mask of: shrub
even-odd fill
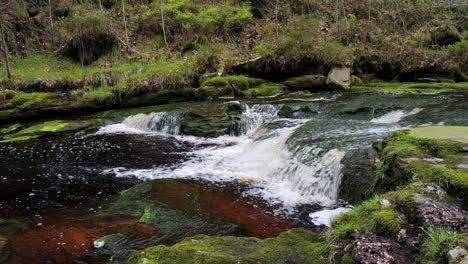
[[[64,41],[59,44],[64,46],[64,53],[75,59],[79,60],[83,64],[89,64],[97,59],[102,55],[110,51],[115,43],[115,35],[109,31],[113,22],[106,13],[102,11],[95,11],[84,14],[79,14],[67,19],[62,19],[60,26],[60,40]]]
[[[238,4],[232,1],[223,4],[219,3],[198,3],[187,0],[168,0],[163,4],[163,8],[165,19],[166,33],[171,45],[177,47],[182,51],[193,49],[199,44],[213,42],[212,36],[229,37],[234,33],[240,32],[246,24],[250,22],[252,18],[249,3]],[[162,34],[161,8],[160,1],[152,3],[143,13],[141,17],[140,28],[147,33],[152,34]]]
[[[352,63],[353,59],[354,50],[341,44],[325,34],[321,32],[321,21],[309,16],[300,16],[292,19],[290,23],[282,29],[278,45],[278,50],[275,56],[284,64],[295,65],[299,65],[303,63],[318,63],[329,67],[339,65],[348,65]]]

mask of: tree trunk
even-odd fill
[[[371,0],[368,0],[368,21],[370,25],[371,17]]]
[[[53,25],[52,11],[51,0],[48,0],[49,13],[50,23],[52,27]]]
[[[278,47],[279,43],[279,27],[278,12],[279,0],[276,0],[275,7],[275,22],[276,26],[275,31],[276,31],[275,40],[276,47]]]
[[[163,0],[160,0],[161,19],[162,21],[162,28],[164,39],[164,41],[167,47],[167,44],[168,46],[166,33],[165,27],[165,23],[163,5]]]
[[[122,7],[123,17],[125,32],[127,49],[128,49],[129,43],[128,29],[127,25],[127,21],[125,7],[124,0],[121,0]]]
[[[6,43],[6,39],[4,29],[4,24],[2,14],[0,14],[0,27],[2,42],[2,51],[6,67],[6,68],[8,79],[11,79],[12,77],[9,64],[8,53],[8,48]]]
[[[101,0],[98,1],[98,3],[101,11],[102,9],[103,11],[103,9],[102,5]]]

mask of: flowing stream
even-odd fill
[[[171,208],[197,214],[199,218],[216,223],[225,234],[272,237],[291,227],[300,226],[328,225],[331,216],[349,210],[350,206],[340,200],[340,188],[344,171],[359,160],[358,151],[372,149],[372,143],[382,139],[392,131],[420,125],[468,125],[466,110],[466,98],[458,94],[438,96],[424,95],[327,94],[318,96],[291,98],[270,98],[255,100],[194,102],[105,112],[87,118],[103,118],[106,122],[94,130],[41,138],[23,143],[0,145],[0,181],[2,188],[0,196],[0,235],[10,236],[15,253],[11,263],[19,262],[28,263],[39,258],[44,261],[69,262],[80,256],[79,261],[105,263],[91,251],[93,241],[112,232],[129,234],[135,239],[126,242],[128,247],[137,249],[159,243],[157,227],[141,224],[141,219],[125,215],[103,216],[119,192],[155,179],[157,190],[149,197]],[[240,228],[221,229],[232,225]],[[35,250],[28,250],[24,245],[32,246]]]

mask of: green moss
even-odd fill
[[[415,181],[432,182],[444,187],[453,195],[464,198],[468,187],[468,170],[461,168],[451,167],[464,161],[464,155],[461,150],[464,144],[460,142],[450,140],[427,138],[427,136],[438,138],[459,138],[460,133],[464,131],[466,127],[436,127],[435,131],[447,131],[447,133],[434,134],[426,131],[433,131],[434,128],[428,126],[427,130],[424,128],[418,128],[410,130],[394,132],[384,140],[381,155],[381,163],[377,172],[381,179],[381,184],[394,188],[412,180]],[[446,166],[436,166],[425,160],[436,158],[442,159]],[[416,158],[416,160],[405,160],[405,158]],[[453,128],[454,133],[450,132],[450,128]]]
[[[248,97],[265,96],[271,96],[280,93],[284,87],[283,85],[276,83],[264,83],[259,85],[248,89],[242,92],[243,95]]]
[[[7,107],[11,108],[15,108],[21,111],[25,111],[37,106],[46,104],[49,100],[50,98],[54,97],[54,94],[50,93],[38,92],[34,92],[32,93],[19,93],[14,96],[7,104]]]
[[[235,229],[235,225],[218,222],[216,219],[208,219],[206,216],[197,214],[196,211],[186,211],[170,207],[159,200],[158,196],[161,188],[168,184],[174,185],[178,184],[182,188],[186,187],[176,180],[166,179],[168,180],[157,180],[144,182],[137,185],[130,189],[120,193],[111,207],[106,210],[105,214],[115,215],[115,214],[128,216],[136,218],[141,222],[158,228],[161,233],[161,242],[170,243],[177,242],[186,237],[191,235],[203,233],[208,234],[228,233]],[[195,196],[192,207],[197,208]]]
[[[46,135],[50,135],[63,133],[70,132],[74,132],[82,130],[98,124],[101,121],[92,119],[94,120],[57,120],[44,122],[39,124],[33,125],[13,134],[6,135],[0,143],[9,143],[29,140],[38,138]]]
[[[403,82],[391,81],[373,80],[364,85],[360,85],[352,86],[351,89],[352,92],[379,92],[402,93],[415,93],[434,94],[457,91],[464,91],[468,90],[468,82],[463,82],[457,83],[444,81],[440,82]]]
[[[411,171],[415,178],[415,180],[426,182],[430,182],[435,183],[445,188],[451,194],[459,197],[466,200],[467,199],[466,194],[468,191],[468,170],[461,168],[451,168],[443,166],[434,166],[426,162],[420,161],[418,162],[413,162],[406,165],[408,170]]]
[[[228,236],[220,237],[213,237],[201,235],[188,238],[179,243],[169,247],[163,245],[149,248],[140,253],[135,253],[129,259],[129,263],[158,263],[162,264],[191,263],[282,263],[328,263],[328,251],[326,243],[317,235],[309,231],[301,229],[294,229],[281,234],[277,237],[263,240],[255,238],[235,237]]]
[[[204,81],[201,86],[204,87],[223,87],[230,88],[235,90],[244,91],[250,88],[261,84],[265,82],[264,80],[260,79],[252,78],[242,75],[229,75],[227,76],[217,76],[208,80]]]
[[[377,196],[376,197],[357,206],[352,210],[333,219],[329,233],[331,239],[342,239],[350,237],[351,234],[356,233],[374,232],[381,235],[392,238],[394,238],[404,223],[399,218],[394,206],[384,207],[379,202],[385,197]]]
[[[291,78],[284,81],[284,84],[290,88],[296,90],[303,90],[305,89],[318,90],[326,88],[326,76],[317,74],[315,75],[307,75]]]

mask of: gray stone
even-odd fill
[[[448,251],[447,256],[449,264],[450,263],[455,263],[456,258],[462,254],[468,252],[465,249],[458,246],[458,247],[455,248]]]
[[[351,72],[350,68],[346,67],[336,67],[331,70],[328,74],[328,76],[326,82],[327,86],[328,86],[333,89],[344,90],[346,90],[350,88],[351,80]]]

